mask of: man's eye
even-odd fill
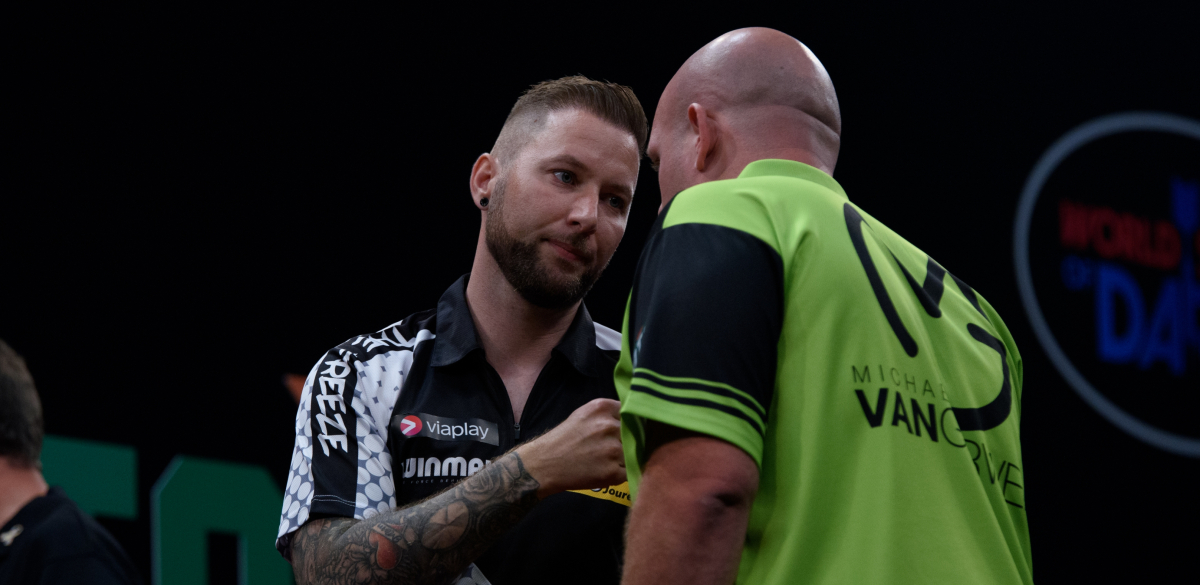
[[[568,171],[555,171],[554,175],[561,181],[568,184],[574,184],[575,180],[575,176],[572,172]]]
[[[618,209],[624,209],[625,205],[625,200],[618,196],[613,196],[608,198],[609,203],[611,207]]]

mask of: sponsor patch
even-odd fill
[[[587,496],[610,501],[629,507],[632,503],[629,493],[629,487],[628,482],[623,482],[622,484],[603,488],[578,490],[569,490],[569,491]]]
[[[498,447],[498,427],[496,423],[474,418],[464,418],[460,419],[436,416],[423,413],[414,413],[393,416],[393,423],[406,438],[425,437],[437,440],[458,441],[477,441]]]
[[[414,436],[422,430],[423,424],[419,417],[413,415],[409,415],[400,420],[400,426],[402,434],[406,436]]]

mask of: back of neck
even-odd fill
[[[38,467],[26,465],[9,456],[0,456],[0,526],[6,524],[26,505],[35,498],[46,495],[48,487]]]

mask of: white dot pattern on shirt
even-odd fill
[[[358,446],[358,468],[356,472],[355,518],[366,518],[395,507],[395,484],[392,475],[392,456],[387,450],[387,425],[407,373],[412,363],[412,350],[415,345],[435,337],[431,331],[421,330],[406,349],[396,349],[376,355],[365,362],[353,362],[359,378],[350,405],[356,415],[355,433]],[[312,387],[316,368],[308,376],[297,413],[296,436],[278,537],[282,537],[302,525],[308,519],[314,493],[311,464],[313,452],[311,415],[310,408]],[[396,323],[384,329],[393,338],[399,338]]]

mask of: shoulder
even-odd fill
[[[806,207],[825,206],[840,208],[847,200],[845,195],[824,184],[798,177],[770,175],[712,181],[694,186],[680,193],[672,203],[666,219],[669,224],[696,218],[716,219],[719,224],[719,218],[731,210],[742,208],[756,210],[765,215],[775,215]]]
[[[129,561],[113,537],[94,519],[82,511],[69,498],[59,493],[53,508],[30,532],[26,546],[43,551],[39,555],[49,564],[56,562],[67,561],[77,564],[91,558],[110,570],[128,573]]]
[[[436,309],[430,309],[410,315],[402,320],[374,332],[354,336],[328,351],[325,358],[340,358],[340,361],[366,363],[380,355],[385,355],[395,351],[413,351],[418,344],[435,337],[436,323]]]
[[[25,544],[55,551],[81,550],[90,547],[92,543],[93,526],[102,531],[103,529],[87,516],[67,497],[57,488],[51,488],[50,492],[40,503],[36,499],[33,504],[41,504],[40,516],[33,526],[26,525],[24,533],[18,537],[26,540]]]
[[[304,407],[310,396],[309,392],[338,393],[347,385],[355,389],[355,405],[392,405],[414,363],[414,354],[422,344],[435,338],[436,322],[436,309],[431,309],[413,314],[378,331],[354,336],[326,352],[314,365],[307,378],[298,417],[304,418],[308,413]],[[385,420],[390,411],[379,410],[376,414],[380,423]]]
[[[779,251],[826,223],[844,224],[842,207],[848,202],[844,196],[821,184],[799,178],[780,176],[758,176],[709,182],[691,188],[680,193],[671,203],[663,219],[662,229],[688,224],[702,224],[718,226],[750,234]]]

